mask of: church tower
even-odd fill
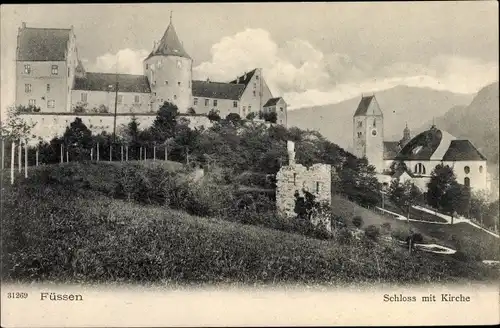
[[[400,141],[400,146],[401,148],[405,146],[411,139],[410,129],[408,127],[407,122],[405,128],[403,131],[403,137]]]
[[[383,133],[384,129],[383,124],[383,114],[374,95],[369,96],[363,96],[353,117],[353,132],[354,130],[353,141],[354,155],[360,158],[365,157],[371,165],[375,166],[377,172],[382,172],[384,168],[383,154],[384,150],[384,138]]]
[[[192,59],[184,49],[182,44],[179,40],[173,24],[171,15],[169,24],[163,36],[159,42],[155,42],[153,49],[149,56],[144,61],[144,71],[150,83],[152,95],[151,108],[152,111],[157,111],[162,104],[166,101],[176,104],[180,113],[185,113],[192,103]]]

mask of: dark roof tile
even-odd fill
[[[371,102],[374,98],[373,94],[372,96],[366,96],[362,97],[362,98],[354,115],[355,116],[359,116],[366,115],[368,109]]]
[[[183,57],[191,59],[191,58],[185,50],[183,46],[178,37],[174,27],[172,23],[170,23],[165,32],[162,38],[159,43],[146,59],[157,55],[170,56],[176,56]]]
[[[220,99],[239,100],[241,97],[245,89],[245,85],[241,84],[235,84],[218,82],[202,81],[196,81],[196,80],[192,82],[192,91],[193,97],[199,97]]]
[[[256,68],[251,71],[241,76],[237,77],[238,78],[234,80],[229,82],[229,83],[234,84],[242,84],[246,87],[255,73],[256,73],[257,68]]]
[[[84,78],[76,78],[73,86],[73,90],[103,91],[109,91],[111,85],[113,91],[116,81],[118,81],[118,91],[121,92],[147,93],[151,92],[148,80],[146,76],[140,75],[106,73],[98,73],[86,72]]]
[[[486,160],[486,157],[479,152],[473,145],[469,140],[452,140],[450,146],[443,157],[443,161],[481,161]]]
[[[383,145],[384,149],[383,158],[385,160],[390,160],[395,159],[397,155],[401,149],[400,146],[400,142],[396,141],[384,141]]]
[[[277,104],[280,100],[281,99],[283,98],[281,97],[277,97],[275,98],[271,98],[265,103],[263,107],[273,106]]]
[[[71,29],[38,28],[24,28],[19,30],[17,54],[16,57],[18,61],[64,61],[66,58],[66,53],[70,36]]]

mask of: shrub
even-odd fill
[[[350,230],[346,228],[341,228],[338,232],[337,236],[338,240],[341,244],[348,244],[352,242],[353,238],[353,236]]]
[[[381,225],[381,227],[383,232],[386,233],[390,233],[391,231],[391,224],[388,222],[386,222]]]
[[[391,236],[395,239],[399,240],[400,241],[406,241],[409,235],[409,231],[406,229],[397,229],[392,231]]]
[[[358,228],[361,228],[363,224],[363,220],[361,216],[354,216],[352,220],[353,225]]]
[[[187,114],[191,115],[195,115],[196,113],[195,109],[192,107],[190,107],[189,109],[188,107]]]
[[[370,239],[374,241],[377,241],[380,235],[380,231],[378,227],[374,225],[370,225],[365,228],[365,236]]]

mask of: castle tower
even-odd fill
[[[383,114],[374,95],[369,96],[363,96],[353,117],[353,141],[354,155],[360,158],[365,157],[371,165],[375,166],[377,172],[382,172],[384,168],[383,153],[383,142],[384,138],[383,133],[384,129],[383,124]]]
[[[185,113],[191,104],[192,90],[192,59],[184,49],[182,44],[179,40],[173,24],[171,15],[169,24],[162,38],[159,42],[155,42],[153,49],[149,56],[144,61],[144,71],[150,83],[152,95],[152,110],[157,111],[164,101],[168,101],[177,105],[180,113]]]

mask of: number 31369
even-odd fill
[[[28,297],[28,293],[24,292],[11,292],[7,293],[7,298],[10,299],[26,299]]]

